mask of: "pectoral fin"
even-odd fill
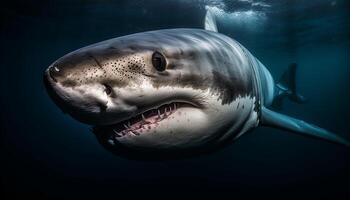
[[[275,112],[263,107],[261,111],[262,111],[261,116],[261,125],[287,130],[292,132],[325,140],[350,147],[350,143],[346,140],[339,136],[326,130],[316,126],[294,118]]]

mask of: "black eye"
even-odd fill
[[[156,51],[156,52],[153,53],[152,58],[152,63],[156,70],[159,71],[164,71],[166,68],[166,61],[164,56],[160,53]]]
[[[102,84],[105,86],[105,90],[104,90],[107,95],[111,95],[113,90],[112,87],[106,84]]]

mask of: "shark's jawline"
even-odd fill
[[[153,107],[147,110],[141,112],[137,112],[137,114],[128,117],[128,118],[113,124],[101,126],[95,126],[94,128],[96,132],[104,132],[105,135],[107,131],[109,134],[110,132],[112,140],[116,137],[122,137],[128,135],[132,135],[137,136],[144,133],[141,133],[145,131],[139,131],[147,128],[151,130],[152,125],[156,125],[173,114],[179,109],[186,107],[199,108],[199,106],[193,103],[189,103],[184,101],[173,101],[158,105],[157,107]]]

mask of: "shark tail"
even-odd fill
[[[350,147],[350,142],[339,136],[326,130],[298,119],[293,118],[276,112],[270,110],[264,107],[262,107],[261,114],[261,125],[264,126],[272,127],[282,129],[303,135],[321,139],[331,142],[343,145],[347,147]]]
[[[272,106],[277,109],[282,109],[284,99],[287,98],[292,101],[301,104],[306,102],[307,101],[305,97],[298,93],[296,87],[296,75],[297,65],[296,63],[292,63],[292,65],[291,63],[285,72],[284,72],[279,81],[276,85],[276,92]]]

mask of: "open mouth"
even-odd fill
[[[101,127],[95,127],[95,128],[106,131],[112,134],[116,138],[127,136],[127,135],[132,136],[137,136],[143,134],[149,133],[149,132],[157,127],[161,121],[166,120],[164,119],[174,118],[173,114],[178,111],[178,109],[185,107],[195,107],[192,104],[183,102],[171,102],[173,103],[164,104],[156,108],[151,109],[132,117],[128,119],[115,124]]]

